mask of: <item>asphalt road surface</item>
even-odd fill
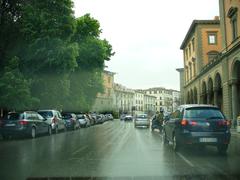
[[[115,120],[103,124],[94,126],[89,128],[55,134],[48,136],[37,137],[36,139],[14,139],[6,141],[0,141],[0,180],[20,180],[32,177],[32,179],[39,177],[43,177],[51,179],[61,179],[58,177],[67,177],[64,179],[157,179],[236,179],[240,178],[240,136],[233,134],[227,157],[218,155],[216,148],[212,147],[208,147],[204,149],[198,149],[197,147],[180,149],[180,152],[174,153],[171,145],[163,145],[160,132],[152,132],[148,129],[144,128],[135,128],[131,122],[122,122]]]

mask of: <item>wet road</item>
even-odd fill
[[[226,178],[235,178],[240,177],[240,136],[233,135],[227,157],[218,155],[216,149],[212,147],[208,147],[204,150],[200,150],[196,148],[185,148],[177,153],[173,152],[171,145],[163,145],[160,136],[158,132],[152,132],[148,129],[140,128],[135,129],[132,123],[126,123],[115,120],[112,122],[107,122],[103,124],[80,130],[40,137],[33,139],[24,139],[4,141],[0,141],[0,180],[20,180],[29,177],[105,177],[103,179],[171,179],[187,177],[217,179]]]

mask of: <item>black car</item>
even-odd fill
[[[170,115],[169,119],[165,120],[163,128],[163,139],[164,143],[172,142],[174,151],[176,151],[184,145],[199,145],[203,147],[209,145],[216,146],[219,152],[220,153],[225,154],[228,148],[230,141],[231,134],[230,131],[230,121],[226,120],[225,116],[220,110],[220,109],[214,106],[208,105],[181,105],[175,112]]]
[[[3,138],[6,139],[10,137],[11,136],[29,136],[33,138],[34,138],[39,134],[47,134],[51,135],[52,131],[51,125],[49,125],[46,121],[41,115],[36,112],[32,111],[25,111],[23,112],[14,112],[8,113],[7,117],[1,122],[0,132]]]
[[[77,118],[76,114],[72,113],[62,113],[62,117],[65,122],[65,125],[68,130],[71,129],[71,130],[75,130],[80,128],[80,124]]]

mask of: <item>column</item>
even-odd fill
[[[217,101],[218,102],[217,100],[218,96],[218,88],[216,87],[214,87],[214,105],[217,106],[218,105]],[[220,107],[219,106],[219,108],[220,108]]]
[[[237,85],[236,81],[233,80],[231,84],[232,90],[232,115],[234,128],[236,126],[237,116],[238,116],[237,111]]]
[[[206,96],[207,94],[207,104],[210,104],[210,95],[211,95],[210,91],[207,91]]]

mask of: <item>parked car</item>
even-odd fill
[[[50,125],[51,125],[52,129],[55,133],[58,133],[59,130],[66,130],[65,122],[64,121],[62,117],[60,112],[56,110],[39,110],[38,112],[41,116],[45,118],[47,123]]]
[[[100,114],[96,116],[96,124],[101,124],[105,122],[105,116],[102,114]]]
[[[134,118],[130,115],[126,115],[124,118],[124,121],[132,121],[133,119]]]
[[[138,116],[137,114],[134,122],[134,126],[136,127],[140,126],[144,126],[148,128],[150,125],[149,118],[148,120],[148,115],[146,114],[138,114]]]
[[[72,113],[62,113],[63,120],[65,121],[66,128],[68,129],[75,130],[80,128],[80,124],[78,120],[77,121],[77,117],[76,114]]]
[[[77,118],[80,124],[80,127],[85,127],[85,128],[90,126],[90,121],[88,117],[84,114],[77,114]]]
[[[230,127],[230,121],[226,120],[226,118],[219,108],[209,105],[181,105],[175,112],[170,115],[170,118],[165,121],[163,128],[163,139],[164,143],[172,142],[174,151],[176,151],[180,148],[185,145],[199,145],[203,147],[209,145],[216,146],[220,154],[221,153],[226,153],[230,140],[231,134],[229,129]]]
[[[2,121],[0,131],[1,134],[4,139],[8,139],[11,136],[29,136],[33,138],[40,134],[47,134],[51,135],[52,133],[52,129],[51,127],[42,116],[36,112],[32,111],[24,111],[22,112],[12,112],[8,113],[7,117]]]
[[[95,113],[91,113],[90,116],[92,119],[91,124],[94,125],[96,124],[97,118],[97,114]]]
[[[114,119],[112,114],[106,114],[106,115],[109,121],[110,120],[114,120]]]

